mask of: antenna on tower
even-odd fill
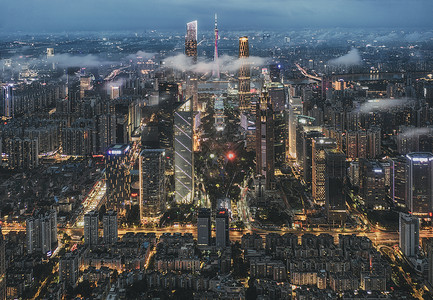
[[[219,79],[220,77],[220,73],[218,59],[218,40],[219,38],[217,24],[217,15],[215,12],[215,28],[214,30],[215,34],[215,38],[214,47],[215,45],[214,52],[214,67],[212,73],[212,77],[216,79]]]

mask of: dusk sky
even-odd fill
[[[221,29],[243,30],[274,29],[286,30],[295,28],[316,27],[348,27],[429,28],[433,28],[433,0],[270,0],[171,0],[3,0],[2,17],[0,21],[0,30],[4,33],[16,31],[30,31],[53,32],[69,30],[137,30],[160,29],[182,29],[187,21],[197,19],[199,23],[199,30],[212,30],[213,13],[218,13]]]

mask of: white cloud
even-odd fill
[[[337,58],[333,59],[332,58],[329,62],[330,65],[341,65],[348,66],[357,65],[361,64],[362,60],[362,59],[357,48],[352,48],[347,54]]]

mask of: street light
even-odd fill
[[[229,160],[233,160],[235,158],[235,154],[233,152],[229,152],[227,155],[227,157]]]

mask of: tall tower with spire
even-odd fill
[[[212,75],[213,78],[218,79],[220,78],[220,74],[218,58],[218,38],[219,38],[218,34],[217,21],[217,14],[215,14],[215,26],[214,30],[215,34],[214,53],[214,66],[213,70]]]

